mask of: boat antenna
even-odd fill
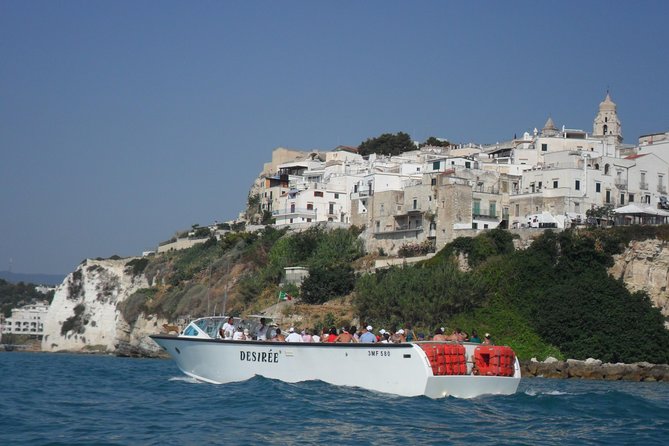
[[[226,310],[228,294],[229,281],[230,277],[230,260],[228,259],[226,271],[226,279],[224,292],[223,309],[222,315],[226,315]]]

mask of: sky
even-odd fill
[[[590,1],[241,1],[73,1],[0,0],[0,269],[21,273],[68,274],[85,258],[139,255],[194,224],[204,225],[235,218],[244,207],[252,183],[277,146],[303,150],[331,150],[339,145],[355,145],[383,133],[407,132],[418,142],[435,135],[457,143],[495,143],[543,126],[549,115],[557,125],[592,131],[592,121],[608,89],[617,105],[626,143],[635,143],[639,135],[669,131],[668,28],[669,2],[643,0],[632,2]]]

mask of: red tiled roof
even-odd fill
[[[633,160],[647,155],[649,154],[634,154],[626,157],[623,159]]]

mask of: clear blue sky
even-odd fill
[[[592,131],[592,120],[608,86],[618,107],[626,142],[634,143],[640,134],[669,130],[669,56],[669,2],[550,1],[193,1],[0,1],[0,268],[27,273],[68,274],[83,258],[137,255],[189,226],[234,218],[244,205],[250,186],[275,147],[330,150],[340,144],[354,145],[385,132],[407,131],[416,141],[435,135],[457,142],[492,143],[543,125],[549,113],[557,124]]]

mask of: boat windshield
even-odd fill
[[[206,317],[194,321],[194,324],[211,338],[217,338],[219,330],[224,324],[227,320],[227,317]]]

